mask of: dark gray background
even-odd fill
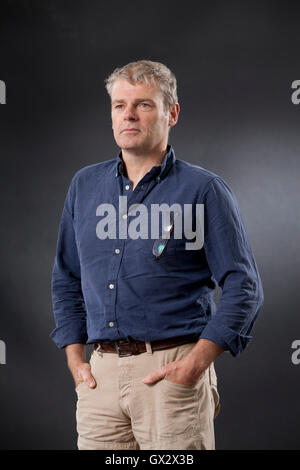
[[[180,2],[177,7],[172,1],[130,2],[0,0],[0,77],[7,85],[7,104],[0,106],[1,203],[1,301],[0,338],[7,344],[7,365],[0,365],[0,445],[2,449],[76,449],[75,411],[76,397],[71,376],[67,369],[64,351],[58,349],[48,336],[54,326],[50,293],[51,272],[55,253],[58,225],[66,192],[73,174],[83,166],[115,157],[118,152],[111,129],[109,99],[104,88],[104,78],[116,67],[138,59],[162,61],[173,70],[178,80],[178,93],[181,110],[178,123],[169,137],[178,158],[200,165],[222,176],[230,185],[236,194],[263,281],[265,302],[254,328],[252,342],[241,356],[234,358],[227,352],[215,361],[222,409],[215,423],[217,449],[299,449],[300,387],[300,367],[291,363],[291,341],[300,338],[299,303],[299,175],[299,129],[300,107],[291,103],[291,82],[300,78],[299,6],[292,2],[223,2]]]

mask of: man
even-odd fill
[[[65,348],[69,368],[74,378],[77,395],[78,449],[215,449],[213,421],[220,409],[214,361],[225,350],[236,356],[243,351],[251,339],[249,335],[263,302],[263,293],[260,277],[234,194],[224,180],[214,173],[176,158],[174,150],[168,143],[169,131],[177,123],[179,112],[175,76],[165,65],[150,61],[137,61],[115,70],[105,82],[111,100],[111,112],[114,137],[121,150],[117,158],[84,167],[74,175],[66,199],[61,219],[52,282],[53,307],[57,326],[50,336],[60,348]],[[204,243],[192,246],[186,242],[193,237],[178,222],[178,217],[197,228],[200,206],[204,208],[202,224]],[[162,204],[169,208],[169,225],[158,221],[158,233],[153,237],[146,233],[146,227],[155,232],[150,215]],[[223,289],[218,310],[212,298],[217,283]],[[88,363],[85,354],[85,344],[94,344],[94,350]],[[133,234],[136,220],[140,221],[140,237],[127,235]],[[143,216],[138,220],[137,211]]]

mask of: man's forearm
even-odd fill
[[[186,357],[193,365],[195,369],[201,373],[219,356],[225,351],[221,347],[213,342],[205,338],[199,340],[193,348],[189,352]]]
[[[86,362],[86,354],[85,345],[83,344],[76,343],[74,344],[66,345],[65,350],[67,358],[68,367],[72,370],[72,368],[76,367],[79,363]]]

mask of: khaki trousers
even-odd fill
[[[98,450],[102,449],[119,450],[145,450],[211,450],[215,449],[214,419],[220,411],[219,395],[217,389],[217,380],[213,362],[200,377],[198,383],[192,387],[179,384],[163,379],[151,385],[143,384],[142,379],[149,373],[168,363],[181,359],[194,347],[195,343],[191,343],[153,352],[150,343],[146,342],[147,352],[126,357],[120,357],[116,354],[93,351],[90,359],[91,371],[97,383],[96,389],[90,389],[86,383],[82,382],[76,387],[77,399],[76,414],[79,450]]]

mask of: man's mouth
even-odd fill
[[[136,133],[140,131],[137,129],[131,128],[131,129],[129,128],[128,129],[124,129],[124,130],[120,132],[122,133]]]

